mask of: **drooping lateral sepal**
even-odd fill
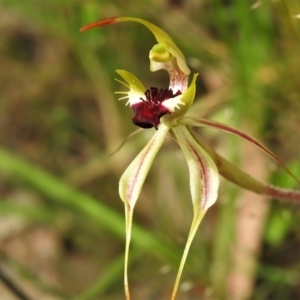
[[[219,175],[217,167],[215,163],[208,153],[203,149],[199,145],[191,134],[186,126],[179,125],[171,129],[172,130],[188,164],[190,176],[190,187],[194,210],[195,215],[200,211],[206,210],[216,202],[219,183]]]
[[[273,198],[294,202],[300,203],[300,190],[295,190],[285,189],[271,185],[254,178],[242,170],[237,167],[226,159],[217,153],[202,141],[197,138],[196,140],[199,145],[207,152],[214,161],[218,168],[219,174],[229,181],[239,186],[240,187],[259,194],[263,194],[269,196]]]
[[[148,143],[138,155],[131,163],[125,171],[122,176],[119,183],[119,193],[121,198],[128,207],[132,210],[138,198],[145,179],[149,171],[150,167],[166,136],[168,134],[169,128],[161,124],[151,139]]]
[[[213,205],[217,199],[219,183],[219,176],[216,164],[206,151],[202,149],[194,138],[190,133],[188,127],[181,125],[179,125],[171,129],[184,155],[188,165],[190,177],[190,187],[194,213],[193,220],[178,272],[173,290],[171,299],[175,299],[180,279],[183,269],[191,244],[202,219],[209,207]]]
[[[148,143],[138,155],[131,163],[127,168],[123,174],[119,182],[119,192],[120,196],[123,201],[125,206],[126,228],[125,260],[124,276],[124,280],[125,292],[126,300],[130,299],[128,279],[128,262],[132,223],[133,211],[136,202],[139,196],[142,187],[146,177],[152,164],[154,159],[162,144],[167,134],[168,134],[169,128],[161,124],[156,132],[152,138]]]

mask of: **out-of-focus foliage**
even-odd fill
[[[212,118],[248,131],[264,142],[300,177],[300,92],[299,88],[300,50],[300,4],[298,0],[274,1],[207,0],[173,1],[149,0],[143,1],[97,0],[1,0],[0,5],[0,146],[0,226],[1,274],[6,274],[17,287],[35,299],[103,299],[110,300],[123,298],[123,205],[118,196],[118,180],[124,169],[154,132],[146,130],[130,139],[117,154],[109,156],[128,135],[136,129],[131,122],[132,113],[113,93],[118,90],[114,70],[123,68],[137,75],[148,86],[167,87],[169,78],[165,72],[153,73],[149,71],[148,53],[153,44],[153,37],[146,29],[135,24],[120,24],[79,34],[79,28],[86,23],[112,16],[132,16],[144,18],[158,25],[171,35],[187,58],[190,67],[200,74],[197,83],[198,98],[191,114]],[[131,258],[131,279],[134,299],[164,299],[169,295],[192,215],[186,166],[177,145],[169,138],[155,161],[137,206]],[[274,202],[267,220],[251,299],[296,299],[300,297],[300,251],[299,206]],[[237,207],[240,203],[239,190],[227,183],[223,183],[217,205],[206,216],[193,245],[185,270],[183,287],[178,299],[215,299],[215,295],[223,299],[229,299],[224,289],[217,290],[212,270],[220,253],[223,264],[221,285],[226,285],[225,277],[231,266],[230,250],[235,246],[232,240]],[[236,139],[212,130],[200,130],[199,135],[218,151],[233,161],[245,160],[251,165],[252,157],[245,157]],[[267,162],[270,182],[288,188],[296,188],[293,181],[281,170]],[[12,294],[6,287],[0,293]]]

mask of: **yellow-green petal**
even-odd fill
[[[129,89],[129,91],[125,91],[115,92],[117,94],[123,94],[126,96],[119,98],[119,100],[128,99],[128,101],[125,105],[130,104],[132,107],[132,105],[141,101],[140,98],[143,97],[146,90],[144,86],[138,78],[131,73],[127,71],[123,70],[116,70],[116,74],[117,73],[126,81],[124,82],[118,79],[114,79],[117,81],[122,84]]]

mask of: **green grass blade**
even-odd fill
[[[79,211],[94,221],[100,226],[123,240],[125,237],[125,226],[124,217],[111,209],[94,198],[86,194],[74,189],[55,177],[22,159],[15,156],[0,148],[0,172],[4,173],[8,176],[15,176],[27,182],[46,196],[57,202]],[[137,246],[144,249],[148,249],[151,253],[168,260],[175,262],[179,260],[179,255],[178,250],[163,241],[156,238],[140,226],[133,225],[133,230],[132,241]]]

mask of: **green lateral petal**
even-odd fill
[[[190,246],[202,219],[209,207],[213,205],[217,198],[219,183],[219,176],[217,168],[212,158],[202,149],[186,127],[182,125],[171,128],[181,148],[187,162],[190,174],[190,186],[193,205],[193,209],[194,215],[193,220],[178,272],[175,283],[171,299],[175,299],[180,279]]]
[[[261,143],[257,140],[251,136],[237,129],[221,123],[214,121],[200,118],[188,117],[188,116],[181,119],[179,123],[190,126],[197,127],[207,126],[219,129],[226,132],[234,134],[250,142],[255,145],[268,155],[279,164],[286,170],[288,174],[296,180],[298,184],[300,184],[300,180],[296,178],[296,177],[285,165],[280,159]]]
[[[144,93],[146,89],[145,88],[141,81],[134,75],[131,73],[125,70],[119,70],[119,69],[115,71],[126,81],[128,85],[124,85],[135,91],[139,92]]]
[[[122,81],[118,79],[114,79],[118,82],[122,84],[130,90],[128,91],[114,92],[117,94],[122,94],[126,95],[120,98],[119,99],[119,100],[128,99],[128,101],[125,105],[129,104],[132,105],[136,103],[141,102],[140,98],[145,96],[144,94],[146,90],[144,86],[138,78],[131,73],[125,70],[116,70],[116,73],[120,75],[125,81],[125,82]]]

